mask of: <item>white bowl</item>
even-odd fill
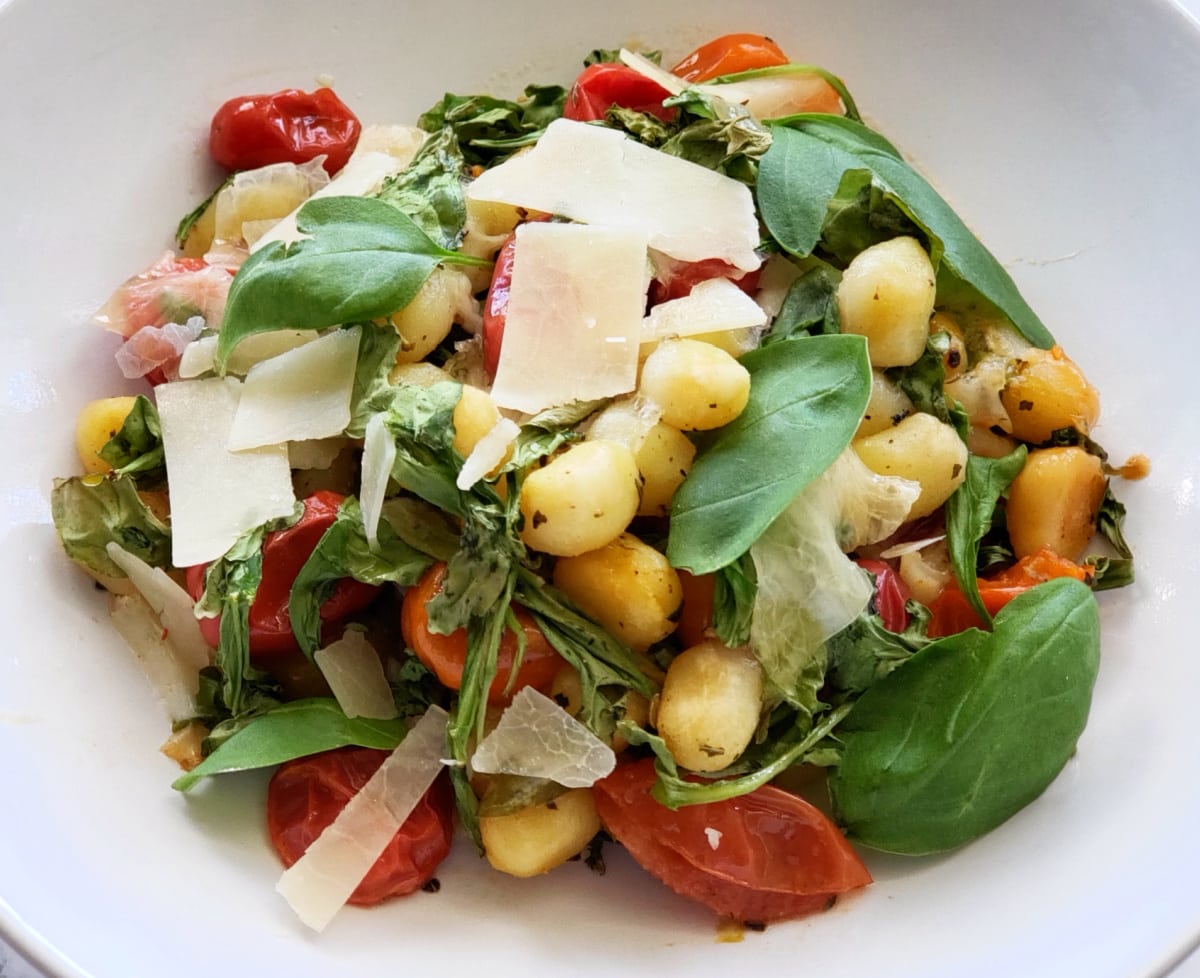
[[[0,933],[53,976],[376,975],[388,972],[593,975],[785,973],[914,976],[1158,975],[1200,937],[1195,718],[1200,669],[1194,641],[1200,567],[1200,408],[1196,215],[1200,213],[1200,32],[1165,0],[1037,3],[930,0],[884,6],[873,2],[625,2],[578,7],[549,2],[422,4],[379,0],[174,4],[137,0],[13,0],[0,6],[0,218],[0,340],[3,344],[0,599],[6,630],[0,668]],[[1149,480],[1121,486],[1140,573],[1133,588],[1103,594],[1103,663],[1089,725],[1075,758],[1042,798],[983,840],[935,860],[867,858],[878,882],[829,913],[716,945],[711,915],[677,900],[619,856],[602,879],[576,864],[526,883],[490,874],[464,846],[439,873],[443,891],[340,916],[321,937],[306,932],[272,888],[280,870],[261,827],[262,776],[228,777],[187,798],[171,791],[172,765],[155,751],[165,732],[159,705],[105,619],[101,598],[59,553],[48,516],[51,478],[73,471],[72,421],[82,403],[114,390],[113,339],[86,322],[113,287],[167,247],[175,221],[213,184],[202,141],[213,108],[231,94],[313,84],[324,73],[367,121],[409,122],[447,91],[516,94],[526,81],[568,81],[587,50],[638,40],[679,53],[710,35],[736,29],[770,32],[795,59],[819,62],[844,77],[866,114],[924,170],[1010,270],[1046,323],[1104,393],[1100,440],[1117,457],[1144,451],[1155,463]]]

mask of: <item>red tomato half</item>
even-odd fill
[[[741,921],[762,922],[800,917],[827,908],[837,895],[872,882],[869,872],[836,826],[820,811],[802,799],[769,785],[745,795],[724,801],[687,806],[671,812],[650,795],[656,780],[653,760],[645,759],[622,765],[594,786],[595,806],[606,829],[643,868],[679,894]]]
[[[884,628],[893,632],[902,632],[908,627],[909,619],[906,604],[910,596],[909,588],[892,566],[881,560],[862,558],[855,561],[862,567],[873,575],[875,588],[873,598],[875,611],[881,618]]]
[[[484,367],[488,378],[494,378],[498,364],[505,326],[515,255],[516,236],[514,231],[507,238],[499,250],[494,264],[491,282],[483,307],[481,339]]]
[[[625,108],[652,115],[664,121],[673,121],[677,110],[661,105],[672,94],[652,79],[621,63],[612,62],[589,65],[582,71],[573,84],[564,103],[563,114],[565,118],[580,121],[604,120],[611,107]]]
[[[267,826],[270,839],[286,868],[296,862],[382,764],[389,752],[351,746],[282,763],[270,780],[267,799]],[[443,774],[434,782],[348,900],[351,904],[370,905],[415,891],[427,883],[450,850],[453,834],[454,797],[448,778]]]
[[[210,126],[209,153],[217,163],[232,170],[245,170],[282,162],[303,163],[323,154],[327,157],[322,165],[331,176],[344,166],[356,146],[362,126],[352,111],[329,88],[319,88],[309,94],[294,88],[273,93],[241,96],[228,100],[216,111]]]
[[[300,570],[325,532],[333,522],[344,497],[331,491],[320,491],[306,498],[302,518],[291,527],[268,534],[264,542],[262,577],[249,613],[250,653],[254,659],[300,652],[292,630],[288,605],[291,588]],[[338,625],[351,615],[365,608],[379,592],[379,587],[348,578],[339,581],[330,597],[321,607],[321,617],[329,632],[327,640],[335,638]],[[207,564],[187,568],[187,588],[197,600],[203,592]],[[219,644],[220,616],[200,619],[201,631],[214,649]]]
[[[746,272],[716,257],[690,262],[675,261],[664,257],[656,260],[655,277],[650,284],[649,301],[650,306],[688,295],[697,284],[715,278],[727,278],[751,297],[757,292],[762,269]]]
[[[402,603],[401,626],[404,641],[426,667],[433,671],[442,684],[452,690],[460,689],[467,651],[467,635],[464,628],[444,636],[430,631],[426,604],[441,592],[446,566],[440,563],[432,566],[417,584],[406,592]],[[511,693],[527,685],[544,692],[564,662],[525,610],[514,605],[513,610],[524,632],[526,645]],[[517,639],[511,629],[505,629],[498,653],[497,673],[489,689],[488,701],[495,704],[506,703],[512,697],[505,695],[517,650]]]
[[[735,33],[721,36],[706,43],[683,58],[671,69],[672,73],[690,82],[701,82],[721,76],[761,68],[787,64],[788,58],[775,42],[766,36],[748,33]]]

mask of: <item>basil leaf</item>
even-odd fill
[[[466,216],[464,185],[465,161],[452,129],[443,129],[427,138],[408,165],[398,173],[386,179],[374,196],[395,206],[411,218],[439,246],[453,250],[461,244]]]
[[[286,703],[253,719],[226,740],[197,766],[174,781],[172,787],[185,792],[207,776],[270,767],[290,760],[349,745],[391,750],[400,743],[404,735],[404,720],[384,720],[347,717],[333,698],[314,698]]]
[[[802,274],[790,287],[780,308],[761,344],[763,346],[806,334],[836,334],[840,332],[840,318],[836,297],[842,274],[822,261]]]
[[[969,454],[964,479],[947,502],[945,507],[947,544],[955,576],[963,593],[983,622],[990,623],[991,617],[979,593],[978,580],[978,560],[980,543],[990,530],[998,501],[1024,465],[1028,449],[1022,445],[1003,458],[993,459]]]
[[[918,602],[908,601],[905,607],[911,619],[903,632],[893,632],[884,627],[880,615],[868,609],[857,619],[827,642],[828,668],[825,678],[827,690],[852,695],[861,693],[910,659],[913,655],[932,641],[927,635],[930,611]]]
[[[164,485],[166,476],[161,427],[155,406],[144,396],[138,395],[135,400],[119,431],[114,434],[97,454],[109,464],[116,475],[131,475],[140,484],[146,487]]]
[[[543,86],[531,85],[526,87],[523,98],[518,101],[509,101],[482,94],[466,96],[447,93],[439,103],[420,116],[417,124],[428,132],[436,132],[447,126],[452,131],[468,164],[490,166],[497,163],[520,147],[534,144],[551,121],[561,116],[567,90],[559,86]]]
[[[933,642],[863,694],[836,734],[844,746],[840,763],[828,781],[836,813],[851,837],[872,848],[907,854],[924,854],[955,848],[993,829],[1041,794],[1064,766],[1085,726],[1099,663],[1099,613],[1087,585],[1072,579],[1056,579],[1039,585],[1016,597],[997,614],[991,634],[975,629]]]
[[[401,337],[391,325],[380,326],[365,322],[358,325],[360,337],[355,375],[351,398],[351,419],[345,429],[346,437],[359,438],[364,436],[367,423],[372,415],[390,403],[395,389],[388,378],[396,363],[395,358],[401,344]]]
[[[1091,570],[1091,587],[1093,591],[1115,589],[1128,586],[1135,581],[1134,563],[1132,559],[1119,557],[1108,557],[1096,555],[1087,557],[1084,564]]]
[[[51,516],[62,547],[70,558],[100,577],[125,578],[125,574],[108,556],[106,549],[108,542],[114,542],[152,566],[169,568],[171,560],[171,540],[169,527],[158,519],[140,498],[133,478],[129,476],[89,476],[55,480],[51,494]]]
[[[311,658],[320,647],[322,640],[321,606],[333,593],[339,581],[348,578],[372,585],[393,582],[406,586],[414,585],[431,563],[428,557],[410,547],[399,538],[384,518],[378,524],[378,549],[373,550],[367,542],[360,505],[354,497],[347,497],[340,506],[333,522],[325,531],[300,569],[290,590],[288,609],[292,629],[302,651]]]
[[[934,267],[955,281],[965,283],[1005,315],[1030,342],[1045,349],[1053,345],[1053,338],[1023,298],[1007,272],[966,226],[947,202],[903,160],[897,150],[883,136],[852,120],[825,114],[797,115],[772,124],[773,142],[760,162],[757,189],[759,209],[768,230],[785,250],[800,256],[809,256],[821,240],[830,202],[838,195],[847,174],[860,170],[921,229],[928,243]]]
[[[667,555],[672,565],[700,575],[723,567],[741,555],[812,479],[828,468],[851,440],[868,402],[872,377],[863,336],[838,335],[800,338],[763,347],[744,356],[741,361],[751,374],[750,400],[740,416],[724,428],[707,448],[697,455],[690,473],[673,498]]]
[[[924,352],[916,362],[905,367],[889,368],[884,372],[909,398],[917,410],[931,414],[939,420],[954,427],[962,440],[966,443],[970,427],[970,419],[959,403],[945,396],[945,356],[949,346],[950,336],[945,331],[930,335]]]
[[[247,336],[282,329],[319,329],[344,323],[381,318],[407,306],[439,262],[488,265],[483,261],[438,247],[406,214],[382,200],[356,197],[327,197],[311,200],[301,208],[297,220],[298,230],[308,236],[290,245],[275,241],[248,257],[231,284],[215,358],[215,367],[222,372],[232,350]]]
[[[1097,529],[1108,541],[1122,558],[1132,562],[1132,551],[1124,535],[1124,521],[1127,514],[1126,507],[1114,495],[1110,484],[1106,489],[1097,518]]]

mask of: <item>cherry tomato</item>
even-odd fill
[[[989,614],[994,615],[1010,601],[1018,595],[1039,583],[1059,577],[1070,577],[1087,582],[1090,576],[1088,569],[1044,548],[1019,560],[1013,566],[998,574],[978,580],[980,595]],[[927,633],[932,637],[951,635],[972,627],[984,628],[984,624],[956,584],[950,584],[928,605],[932,616]]]
[[[211,121],[209,146],[211,156],[218,164],[233,170],[246,170],[281,162],[304,163],[324,153],[324,169],[332,175],[345,165],[358,141],[362,126],[354,114],[329,88],[319,88],[310,93],[295,89],[286,89],[274,93],[239,96],[224,102]]]
[[[269,782],[267,800],[267,828],[272,843],[286,867],[295,863],[388,757],[388,751],[351,746],[282,763]],[[454,797],[448,778],[443,774],[433,783],[347,901],[363,907],[415,891],[427,883],[450,850],[453,834]]]
[[[694,900],[719,913],[752,923],[800,917],[823,909],[839,894],[871,883],[870,873],[835,825],[820,811],[801,798],[769,785],[741,797],[671,810],[658,803],[650,793],[657,779],[652,759],[623,764],[593,787],[596,807],[605,828],[644,869],[681,895]]]
[[[345,496],[329,491],[320,491],[306,498],[302,518],[291,527],[268,534],[263,545],[262,577],[249,613],[250,653],[253,658],[284,656],[300,651],[292,630],[288,606],[291,588],[297,575],[324,533],[333,522]],[[326,640],[336,639],[338,625],[351,615],[365,608],[379,592],[379,587],[347,578],[338,582],[332,594],[321,607],[321,617],[328,633]],[[207,564],[187,568],[187,589],[197,600],[203,592]],[[219,642],[220,617],[200,619],[201,630],[209,644],[216,648]]]
[[[715,574],[694,575],[684,570],[678,570],[682,594],[682,602],[675,632],[677,638],[685,649],[701,643],[710,637],[708,633],[713,623],[713,605],[715,585]]]
[[[902,632],[908,627],[909,616],[905,606],[911,594],[908,587],[892,566],[881,560],[862,558],[855,561],[874,576],[874,610],[881,618],[884,628],[893,632]]]
[[[508,236],[498,252],[494,265],[491,283],[483,306],[481,338],[484,368],[488,377],[493,378],[496,372],[504,333],[512,276],[516,241],[515,232]]]
[[[662,102],[672,94],[656,82],[622,63],[609,62],[588,65],[575,80],[564,103],[563,114],[565,118],[580,121],[604,120],[609,109],[615,106],[653,115],[663,121],[672,121],[677,113],[673,107],[663,107]]]
[[[766,36],[749,33],[734,33],[721,36],[702,45],[679,61],[670,72],[689,82],[702,82],[721,76],[761,68],[787,64],[788,58],[775,42]]]
[[[715,278],[727,278],[749,295],[753,296],[757,291],[761,274],[761,268],[747,273],[720,259],[711,258],[692,262],[684,262],[665,259],[656,261],[656,274],[650,285],[649,302],[651,306],[688,295],[697,284]]]
[[[432,566],[417,584],[405,593],[401,611],[401,630],[406,643],[425,666],[432,670],[443,685],[452,690],[460,689],[467,651],[467,636],[464,628],[445,636],[430,632],[426,604],[441,592],[446,566],[440,563]],[[526,646],[510,695],[505,695],[517,648],[517,639],[511,629],[505,629],[498,653],[497,673],[489,689],[488,702],[495,704],[506,703],[517,690],[528,685],[545,692],[564,662],[538,628],[527,611],[514,605],[513,610],[524,631]]]

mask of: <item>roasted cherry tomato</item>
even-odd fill
[[[713,258],[690,262],[677,261],[663,258],[656,261],[655,276],[650,285],[649,304],[653,305],[688,295],[697,284],[715,278],[727,278],[749,295],[753,296],[757,291],[761,274],[761,268],[747,273],[720,259]]]
[[[406,592],[402,605],[401,620],[402,633],[407,645],[448,689],[460,689],[467,651],[467,636],[464,628],[445,636],[430,631],[426,604],[441,592],[446,566],[440,563],[432,566],[417,584]],[[517,649],[517,637],[510,628],[505,630],[498,653],[497,673],[489,689],[488,702],[505,704],[519,688],[529,686],[545,691],[564,662],[544,636],[526,610],[514,605],[513,610],[523,629],[526,645],[511,693],[506,693]]]
[[[1059,577],[1070,577],[1087,582],[1091,576],[1089,570],[1044,548],[1019,560],[1013,566],[998,574],[978,580],[980,595],[988,613],[994,615],[1015,597],[1037,584]],[[950,584],[930,604],[931,617],[928,633],[932,638],[955,634],[971,627],[983,628],[984,624],[956,584]]]
[[[908,587],[892,566],[881,560],[863,558],[856,561],[859,565],[872,574],[874,581],[873,607],[875,611],[881,618],[884,628],[893,632],[902,632],[908,627],[909,617],[906,607],[910,594]]]
[[[689,648],[710,638],[709,631],[713,623],[713,609],[715,582],[715,574],[694,575],[681,569],[678,573],[682,594],[682,601],[675,633],[676,637],[684,648]]]
[[[344,497],[331,491],[321,491],[305,498],[303,516],[291,527],[268,534],[263,545],[262,577],[249,613],[250,655],[257,658],[285,655],[300,651],[292,630],[288,606],[291,588],[298,573],[325,532],[333,522]],[[347,578],[338,582],[332,594],[321,607],[321,617],[328,631],[327,640],[335,639],[338,625],[351,615],[365,608],[378,595],[379,587]],[[203,592],[207,564],[187,568],[187,588],[197,600]],[[201,629],[207,641],[215,648],[219,644],[220,616],[200,619]]]
[[[868,870],[835,825],[823,813],[799,797],[772,786],[763,786],[748,794],[723,801],[690,805],[671,811],[650,795],[657,778],[652,758],[624,764],[593,786],[595,804],[604,827],[644,869],[681,895],[694,900],[723,915],[752,923],[800,917],[826,908],[837,895],[872,882]]]
[[[775,42],[766,36],[749,33],[734,33],[721,36],[704,44],[683,58],[671,69],[672,73],[689,82],[701,82],[725,75],[761,68],[787,64],[788,58]]]
[[[345,165],[356,145],[361,131],[361,124],[352,111],[329,88],[319,88],[309,94],[294,88],[273,93],[240,96],[223,103],[211,121],[209,147],[211,156],[218,164],[233,170],[245,170],[282,162],[303,163],[323,154],[327,157],[322,165],[331,176]]]
[[[483,307],[481,340],[484,367],[488,377],[493,379],[497,369],[506,321],[515,252],[516,237],[515,232],[510,234],[501,247],[495,260],[491,282]]]
[[[652,115],[664,121],[674,120],[676,109],[661,105],[672,94],[656,82],[622,63],[608,62],[589,65],[582,71],[573,84],[564,103],[563,114],[565,118],[580,121],[604,120],[609,109],[615,106]]]
[[[270,839],[286,867],[295,863],[388,757],[388,751],[351,746],[282,763],[269,782],[267,800],[267,826]],[[415,891],[427,883],[450,850],[453,834],[454,797],[446,774],[439,775],[347,901],[351,904],[370,905]]]

